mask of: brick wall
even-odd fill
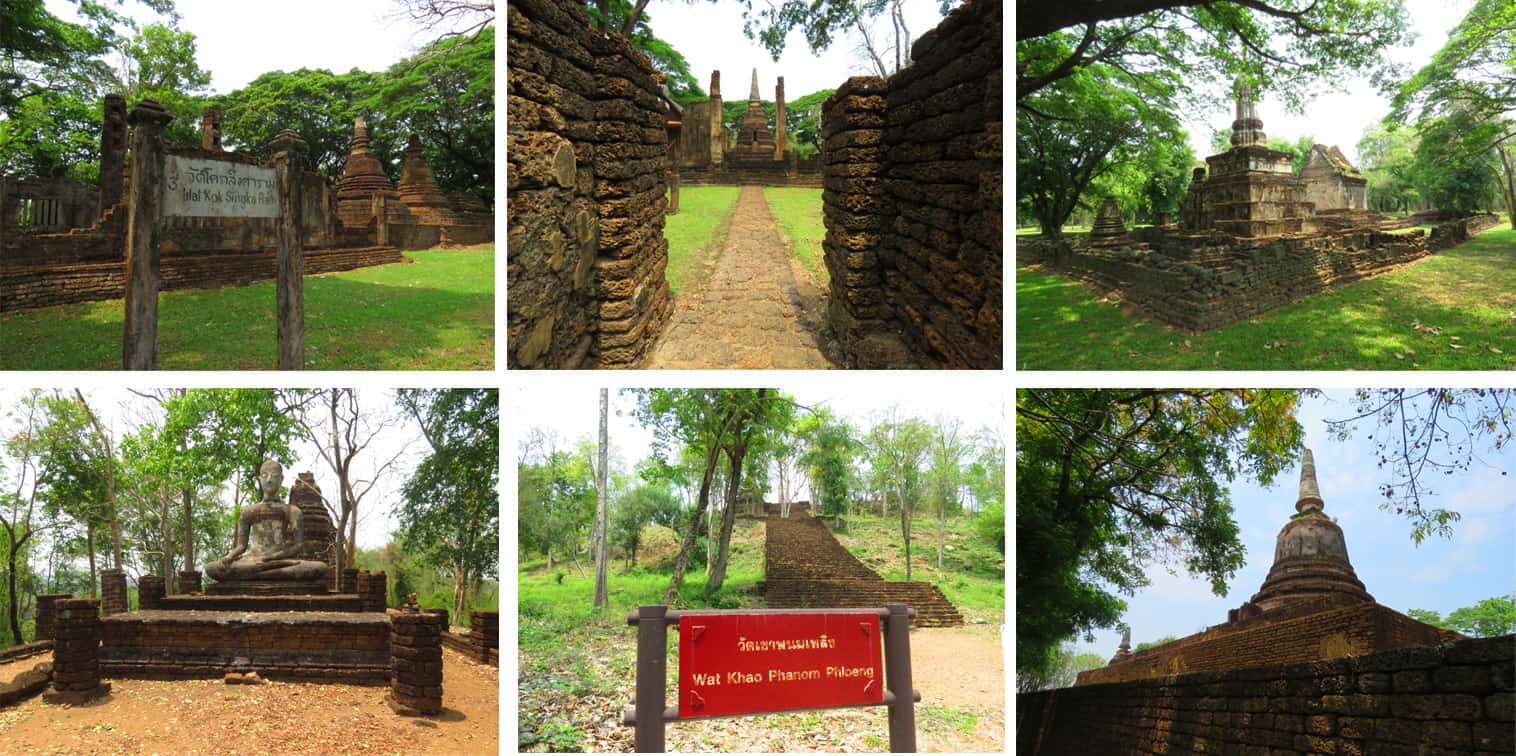
[[[508,319],[509,367],[530,368],[632,367],[639,363],[671,314],[666,279],[667,243],[663,236],[668,141],[658,79],[645,57],[619,36],[604,37],[592,30],[582,5],[571,0],[519,0],[508,3]]]
[[[123,298],[125,289],[125,268],[120,262],[0,268],[0,312],[5,312],[84,302]],[[192,289],[237,286],[275,278],[275,252],[265,251],[228,254],[164,257],[161,262],[161,290]],[[395,247],[358,247],[329,249],[307,249],[304,257],[306,275],[344,271],[364,267],[400,262],[406,260]]]
[[[271,678],[380,684],[389,682],[389,620],[388,616],[351,612],[236,612],[156,610],[108,616],[102,620],[103,637],[100,664],[108,677],[215,678],[234,671],[254,671]]]
[[[1425,754],[1512,753],[1516,748],[1516,701],[1513,667],[1516,635],[1496,638],[1465,640],[1439,646],[1404,649],[1326,661],[1178,675],[1139,681],[1078,687],[1017,695],[1017,753],[1026,755],[1223,752],[1234,753],[1309,752],[1345,754]]]
[[[1457,636],[1373,603],[1365,603],[1292,617],[1290,612],[1273,613],[1232,624],[1222,625],[1170,643],[1136,652],[1124,662],[1079,673],[1078,685],[1135,680],[1188,672],[1219,671],[1268,664],[1279,664],[1363,654],[1411,646],[1434,645]]]
[[[912,65],[886,80],[870,77],[851,78],[823,105],[825,258],[831,277],[830,322],[852,367],[898,367],[999,368],[1002,363],[1002,67],[1002,4],[996,0],[969,0],[912,47]]]

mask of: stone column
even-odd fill
[[[164,577],[152,575],[144,575],[139,578],[138,584],[139,590],[139,610],[152,610],[161,608],[166,591],[166,582]]]
[[[101,606],[103,614],[107,615],[123,613],[128,610],[126,579],[124,573],[118,569],[105,569],[100,572],[102,597]]]
[[[33,641],[50,640],[55,636],[57,602],[72,598],[71,594],[64,593],[62,594],[42,594],[37,596],[36,609],[36,626]]]
[[[391,616],[392,627],[391,642],[392,667],[391,692],[387,702],[395,712],[404,716],[417,716],[441,713],[442,707],[442,660],[441,641],[442,617],[424,612],[412,613],[402,612]]]
[[[849,368],[890,368],[910,361],[909,350],[889,323],[890,315],[884,299],[883,265],[880,259],[890,227],[888,201],[883,185],[885,150],[882,140],[888,83],[876,77],[850,77],[823,105],[822,123],[825,236],[823,243],[824,261],[830,275],[829,324],[847,358]]]
[[[487,611],[472,611],[470,615],[470,644],[479,648],[480,661],[489,662],[489,649],[496,649],[498,654],[499,642],[499,612]]]
[[[161,188],[164,166],[161,133],[172,117],[153,99],[145,99],[128,114],[127,120],[134,130],[132,138],[131,189],[128,199],[128,220],[125,256],[126,274],[123,350],[123,368],[129,370],[150,370],[155,368],[159,280],[159,242],[157,231],[161,207]]]
[[[202,593],[202,575],[200,571],[192,570],[182,570],[178,572],[178,586],[180,594]]]
[[[45,702],[78,704],[98,697],[110,691],[110,684],[101,682],[98,661],[101,636],[101,625],[99,615],[100,599],[67,599],[57,602],[57,623],[53,659],[53,691],[44,695]]]
[[[710,108],[710,164],[713,168],[722,162],[726,143],[723,115],[722,100],[720,89],[720,70],[712,71],[709,96]]]
[[[784,79],[781,75],[777,80],[776,91],[776,113],[775,136],[776,144],[774,159],[778,161],[784,161],[787,149],[786,125],[785,121],[786,115],[784,92]]]
[[[382,612],[386,611],[387,587],[387,575],[382,571],[372,574],[365,570],[358,573],[356,577],[356,590],[360,598],[361,611],[370,612]]]
[[[217,111],[211,108],[205,108],[202,113],[202,150],[209,152],[222,152],[221,116]]]
[[[99,186],[100,194],[99,214],[103,215],[108,210],[121,202],[124,186],[124,175],[127,134],[127,116],[124,96],[117,94],[107,94],[104,98],[101,145]]]
[[[352,594],[357,593],[357,577],[360,571],[355,568],[346,568],[342,570],[339,593]]]
[[[304,310],[303,306],[304,242],[302,189],[303,159],[307,146],[294,130],[286,129],[278,134],[269,146],[275,152],[272,160],[280,215],[276,222],[276,314],[277,318],[278,370],[304,370]]]

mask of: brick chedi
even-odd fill
[[[304,546],[299,558],[333,563],[336,537],[335,529],[322,501],[322,494],[311,472],[300,472],[290,491],[290,502],[300,508],[303,540]]]
[[[775,159],[776,143],[761,105],[756,68],[753,69],[747,112],[740,125],[735,146],[726,156],[726,161],[771,161]]]
[[[1258,592],[1248,602],[1228,613],[1227,621],[1190,636],[1127,654],[1125,634],[1121,649],[1106,667],[1080,673],[1076,685],[1122,682],[1193,672],[1220,672],[1265,665],[1310,662],[1411,647],[1434,646],[1463,636],[1420,622],[1376,603],[1350,565],[1343,530],[1323,513],[1324,505],[1316,476],[1313,456],[1308,449],[1303,456],[1297,512],[1277,535],[1274,563]]]
[[[422,222],[443,225],[451,225],[457,221],[457,216],[448,197],[438,187],[431,167],[425,157],[423,148],[418,137],[413,133],[408,140],[402,165],[398,189],[399,199],[414,216]]]
[[[1283,527],[1276,539],[1275,561],[1258,593],[1249,602],[1265,612],[1300,601],[1321,598],[1333,598],[1339,603],[1374,602],[1356,575],[1350,562],[1342,529],[1323,513],[1324,504],[1319,491],[1312,453],[1308,448],[1304,453],[1296,515]]]
[[[1305,183],[1293,175],[1290,154],[1268,148],[1251,87],[1239,80],[1237,87],[1236,118],[1233,123],[1232,150],[1206,158],[1210,175],[1204,188],[1210,196],[1214,229],[1240,237],[1263,237],[1297,233],[1307,230],[1315,208],[1305,199]]]
[[[343,225],[350,227],[362,227],[368,225],[373,216],[373,197],[378,194],[393,198],[397,194],[378,159],[369,148],[370,142],[364,119],[360,116],[355,120],[354,133],[349,156],[336,192],[339,219]]]

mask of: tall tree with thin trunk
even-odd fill
[[[595,550],[595,568],[596,578],[593,605],[596,609],[608,606],[607,581],[608,543],[607,534],[608,462],[608,389],[600,389],[598,461],[596,466],[597,504],[594,528],[593,546]]]
[[[75,394],[95,433],[98,441],[104,450],[107,475],[107,513],[111,530],[112,544],[112,568],[122,569],[122,553],[119,521],[116,498],[116,472],[114,447],[111,437],[104,429],[80,390],[76,387]]]

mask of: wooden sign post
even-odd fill
[[[125,257],[126,281],[123,344],[123,370],[151,370],[155,368],[159,277],[159,255],[158,222],[161,210],[161,195],[157,189],[163,178],[164,166],[162,130],[173,119],[155,100],[145,99],[130,111],[127,121],[135,130],[131,141],[132,159],[132,189],[129,199]],[[149,191],[138,191],[141,186],[152,187]]]
[[[920,695],[912,689],[909,644],[909,621],[914,611],[899,603],[881,609],[750,610],[746,611],[670,611],[663,605],[643,606],[628,616],[628,623],[639,627],[635,705],[624,712],[623,723],[635,727],[637,752],[663,752],[666,721],[814,709],[881,705],[888,706],[891,752],[915,752],[914,704]],[[679,626],[678,705],[665,708],[667,648],[666,632],[669,625]]]
[[[307,145],[294,130],[285,129],[269,144],[274,152],[273,164],[279,215],[276,227],[276,298],[278,370],[303,370],[304,351],[303,328],[303,284],[304,262],[303,256],[302,189],[303,158]]]

